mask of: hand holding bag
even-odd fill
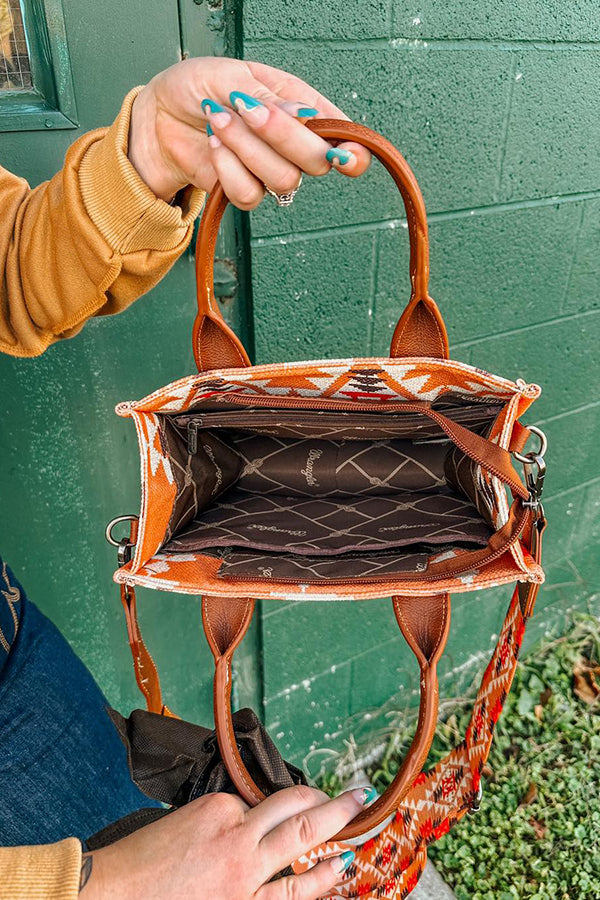
[[[252,806],[265,797],[244,765],[235,739],[230,702],[233,654],[250,625],[255,600],[356,601],[391,596],[396,620],[420,667],[421,700],[415,738],[390,788],[331,840],[295,863],[298,872],[352,844],[357,857],[333,897],[407,897],[426,861],[426,847],[477,804],[492,733],[514,674],[518,652],[543,574],[541,567],[543,434],[517,421],[541,391],[536,385],[514,382],[448,358],[447,333],[438,308],[428,293],[429,259],[426,213],[418,184],[402,155],[384,138],[364,126],[339,120],[317,119],[306,125],[326,139],[359,141],[377,157],[394,179],[405,204],[410,242],[411,297],[394,330],[389,358],[327,360],[252,366],[242,344],[222,318],[213,293],[213,261],[218,229],[227,201],[219,185],[210,196],[201,221],[197,245],[198,313],[192,335],[198,372],[158,390],[138,402],[119,404],[116,412],[135,421],[143,470],[140,520],[133,516],[130,536],[122,541],[115,580],[120,584],[137,679],[150,711],[167,715],[154,663],[142,640],[136,616],[134,586],[203,595],[203,625],[215,662],[215,727],[222,759],[240,795]],[[450,626],[450,595],[511,583],[516,585],[499,641],[482,683],[465,740],[429,773],[421,771],[434,736],[438,704],[437,663],[443,653]],[[522,453],[533,430],[542,443],[538,452]],[[525,465],[525,484],[512,464],[514,455]]]

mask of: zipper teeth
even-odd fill
[[[448,577],[454,577],[488,564],[503,555],[519,538],[525,528],[530,510],[524,509],[515,534],[497,550],[475,563],[468,564],[446,572],[441,575],[435,574],[424,575],[400,573],[393,575],[376,575],[369,577],[342,579],[325,578],[318,581],[304,581],[300,578],[295,578],[291,576],[284,576],[269,579],[263,576],[251,576],[235,575],[223,576],[223,580],[238,581],[261,581],[321,584],[351,584],[367,582],[387,582],[395,580],[408,581],[431,581],[442,580]]]
[[[519,485],[511,478],[510,480],[494,466],[469,450],[461,439],[456,439],[448,437],[458,448],[475,462],[519,494]],[[312,404],[307,406],[307,402],[288,398],[275,398],[278,406],[285,403],[285,407],[314,409],[316,403],[325,404],[325,406],[319,405],[316,409],[327,408],[332,408],[333,404],[344,404],[343,409],[348,409],[348,401],[333,401],[323,400],[307,401]],[[405,411],[417,414],[423,411],[413,408],[414,403],[407,401],[402,403],[395,403],[385,407],[394,411]],[[430,415],[423,413],[428,418],[432,419],[443,429],[439,419],[442,415],[429,407]],[[355,410],[358,406],[364,409],[365,404],[359,403],[351,403],[351,408]],[[374,406],[366,404],[367,408],[372,410]],[[248,398],[249,403],[258,398]],[[268,398],[259,398],[263,400],[268,400]],[[201,423],[203,417],[199,417]]]
[[[235,417],[237,412],[242,417],[242,421],[247,422],[249,427],[257,421],[261,423],[261,417],[273,418],[269,414],[272,410],[257,410],[249,419],[244,410],[232,412],[225,411],[210,412],[196,416],[184,417],[186,416],[176,417],[175,420],[180,427],[187,425],[187,427],[193,426],[210,428],[214,425],[218,426],[221,422],[219,417],[223,416],[223,422],[231,421],[232,417]],[[377,424],[398,424],[398,417],[391,418],[383,415],[381,423],[377,422]],[[372,420],[376,417],[365,413],[362,414],[360,424],[373,424]],[[317,418],[311,420],[316,424],[325,420],[324,415]],[[334,417],[336,413],[345,412],[341,410],[334,410],[330,413]],[[424,415],[420,411],[414,410],[413,416]],[[475,422],[481,422],[481,417],[474,417]],[[451,420],[458,424],[463,424],[460,420]],[[273,421],[274,425],[287,423]],[[290,418],[290,422],[294,422],[296,418]],[[408,415],[401,418],[403,419],[409,419]],[[466,423],[470,423],[470,419],[466,419]],[[280,410],[284,413],[288,410]],[[353,424],[350,421],[349,427]],[[277,409],[272,411],[276,413]],[[319,410],[312,410],[317,412]]]
[[[408,404],[429,403],[429,401],[407,400],[393,402],[378,400],[374,400],[370,402],[338,400],[323,398],[307,398],[269,397],[249,395],[236,395],[230,399],[230,395],[225,395],[221,398],[217,398],[217,402],[221,401],[227,403],[254,406],[254,405],[277,408],[320,409],[349,410],[374,411],[390,410],[399,411]],[[185,412],[177,414],[185,416]]]

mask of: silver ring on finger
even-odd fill
[[[265,183],[264,187],[268,194],[275,198],[278,206],[283,207],[291,205],[302,183],[303,173],[300,174],[300,179],[296,188],[288,192],[279,194],[271,189]]]

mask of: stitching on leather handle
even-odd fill
[[[421,652],[427,666],[427,668],[430,668],[430,664],[425,655],[417,640],[416,640],[414,631],[406,620],[403,611],[399,605],[398,610],[400,617],[406,629],[413,639]],[[419,660],[418,660],[420,669],[424,669]]]
[[[431,657],[433,658],[440,646],[443,637],[448,616],[449,606],[449,596],[447,591],[442,594],[436,595],[447,598],[443,604],[443,616],[442,625],[437,642],[431,653]],[[397,608],[400,617],[406,629],[410,634],[421,651],[426,662],[427,668],[431,668],[431,664],[416,639],[414,630],[410,626],[406,619],[399,602]],[[398,595],[398,601],[401,595]]]
[[[248,608],[252,602],[251,598],[247,598],[244,607],[240,624],[224,653],[219,653],[218,659],[226,657],[232,644],[234,644],[242,629]],[[214,644],[218,649],[218,643],[216,639],[211,620],[209,615],[206,615],[206,621]],[[210,600],[209,596],[203,599],[208,603]],[[233,656],[233,649],[231,653]]]
[[[217,662],[226,665],[228,676],[228,681],[231,677],[231,665],[234,649],[229,650],[235,642],[241,631],[245,620],[247,611],[252,601],[251,598],[246,598],[241,623],[225,652],[219,654]],[[232,755],[235,768],[241,780],[252,795],[256,796],[257,793],[262,793],[258,787],[251,779],[239,756],[239,752],[236,748]],[[209,615],[205,617],[215,647],[218,648],[218,643],[215,638],[215,635]],[[230,723],[233,731],[230,703],[229,701],[225,708],[225,713],[228,726]],[[229,727],[227,730],[229,740]],[[210,598],[204,598],[208,601]]]
[[[220,329],[223,335],[235,352],[242,367],[246,368],[246,363],[237,345],[225,331],[220,323],[211,319],[205,315],[198,329],[197,349],[198,351],[198,360],[200,368],[199,371],[210,371],[205,369],[202,354],[202,330],[204,326],[204,321],[208,319]]]
[[[442,642],[442,640],[445,630],[449,609],[449,596],[448,592],[444,592],[443,594],[439,595],[446,599],[443,600],[443,618],[442,625],[437,642],[432,652],[431,657],[434,658]]]

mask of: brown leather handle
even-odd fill
[[[373,805],[362,811],[331,840],[341,841],[356,838],[378,825],[398,808],[423,766],[435,733],[438,705],[437,663],[446,644],[450,621],[450,598],[447,593],[423,597],[398,596],[393,598],[394,611],[400,627],[419,664],[421,697],[418,723],[414,739],[402,765],[389,788]],[[205,632],[215,659],[216,669],[214,685],[214,713],[217,738],[223,761],[241,797],[251,806],[256,805],[266,797],[254,782],[243,762],[235,739],[231,709],[231,670],[233,653],[249,627],[254,605],[253,600],[203,597],[202,615]]]
[[[414,174],[399,151],[383,136],[363,125],[339,119],[317,119],[307,122],[306,127],[328,140],[350,140],[366,147],[386,168],[399,188],[406,210],[410,243],[410,275],[412,288],[409,302],[399,320],[392,339],[390,356],[414,356],[448,358],[448,341],[445,326],[438,308],[428,293],[429,265],[429,249],[427,219],[423,198]],[[228,202],[221,185],[217,184],[208,198],[199,227],[196,251],[196,268],[198,312],[193,331],[193,349],[199,372],[219,368],[232,368],[250,365],[248,356],[240,340],[224,321],[214,296],[213,280],[214,258],[219,226]]]

